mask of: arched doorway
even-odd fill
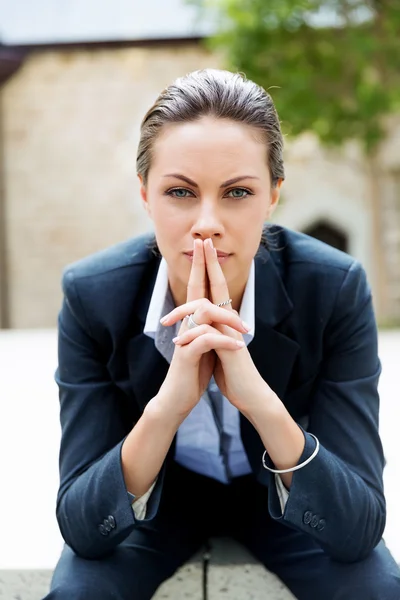
[[[324,221],[318,221],[311,226],[303,230],[304,233],[330,245],[344,252],[348,252],[348,236],[339,229]]]

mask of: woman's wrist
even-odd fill
[[[267,420],[270,421],[281,416],[283,410],[286,410],[282,402],[266,383],[262,380],[260,385],[254,386],[246,393],[246,400],[236,403],[240,405],[240,411],[252,424],[256,428]]]
[[[255,400],[251,405],[247,417],[257,431],[274,466],[278,469],[288,469],[296,466],[303,451],[305,443],[304,434],[287,410],[282,401],[268,388],[269,392],[265,396],[255,394]],[[293,474],[291,472],[280,475],[283,482],[287,489],[290,489]],[[260,465],[262,460],[262,456],[260,456]]]
[[[177,430],[178,428],[191,411],[184,408],[180,408],[177,396],[173,394],[166,389],[161,388],[158,394],[149,401],[144,410],[144,413],[157,422],[162,422],[167,426],[169,425]]]

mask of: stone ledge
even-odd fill
[[[0,600],[42,600],[48,593],[52,574],[52,570],[0,570]],[[203,600],[203,563],[200,561],[188,563],[180,568],[173,577],[165,582],[160,587],[154,596],[154,600]]]
[[[211,548],[207,582],[208,600],[266,600],[295,600],[295,598],[284,585],[273,573],[269,572],[241,545],[228,538],[213,538],[210,542]]]
[[[162,584],[154,596],[154,600],[204,600],[203,589],[203,578],[205,567],[207,572],[207,600],[263,600],[267,597],[271,600],[293,600],[294,598],[277,577],[267,571],[248,553],[246,549],[228,538],[213,538],[210,542],[211,550],[205,562],[204,551],[200,552],[178,570],[173,577]],[[48,592],[52,574],[52,570],[0,570],[0,600],[42,600]]]
[[[49,587],[52,574],[52,570],[19,570],[0,570],[0,600],[41,600],[47,594]]]
[[[158,589],[156,593],[153,597],[153,600],[204,600],[203,587],[203,575],[204,571],[203,554],[200,552],[177,571],[174,576],[163,583]]]

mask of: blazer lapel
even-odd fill
[[[146,405],[158,392],[166,376],[169,365],[156,348],[152,338],[143,333],[144,326],[157,274],[160,261],[155,258],[145,265],[142,284],[137,295],[138,299],[134,309],[135,317],[134,330],[138,332],[129,339],[127,345],[127,356],[130,380],[135,398],[142,411]]]
[[[167,374],[169,367],[168,363],[154,346],[154,339],[142,333],[130,339],[128,343],[128,359],[130,380],[136,400],[142,411],[146,405],[158,392]]]
[[[277,329],[278,325],[284,321],[293,310],[293,306],[282,281],[280,270],[280,257],[276,257],[277,263],[272,260],[272,255],[262,246],[255,262],[256,275],[255,280],[255,337],[249,345],[249,351],[258,370],[263,378],[278,396],[283,400],[294,362],[299,351],[299,345],[283,333]]]
[[[264,247],[260,247],[260,251],[255,260],[256,275],[255,280],[255,336],[248,348],[254,363],[261,376],[283,402],[285,394],[299,349],[299,345],[278,329],[279,324],[283,323],[293,310],[293,306],[282,281],[283,269],[282,258],[278,250],[274,254],[274,258]],[[248,420],[241,415],[241,434],[251,464],[255,473],[258,473],[264,448],[260,437]]]

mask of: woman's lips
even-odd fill
[[[219,264],[223,264],[233,255],[231,254],[220,251],[217,250],[217,255]],[[184,253],[187,259],[191,262],[193,261],[193,252]]]

